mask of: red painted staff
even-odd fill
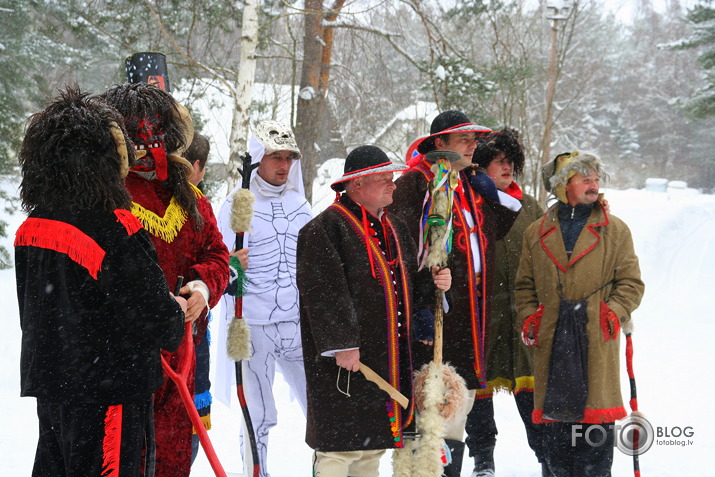
[[[227,475],[220,463],[209,438],[208,434],[195,406],[192,394],[189,390],[187,384],[189,373],[194,361],[194,348],[192,327],[192,323],[186,323],[186,328],[183,340],[186,351],[182,357],[178,367],[178,373],[172,369],[169,363],[165,360],[164,356],[161,357],[162,367],[167,376],[174,382],[179,392],[180,396],[199,438],[200,443],[214,472],[217,477],[226,477]],[[178,296],[183,283],[183,277],[179,275],[175,289],[174,294]]]
[[[631,333],[626,333],[626,360],[627,372],[629,377],[630,387],[630,399],[629,404],[631,409],[634,414],[639,415],[638,408],[636,384],[633,368],[633,347]],[[634,477],[640,477],[639,456],[639,431],[637,427],[633,431],[633,448],[634,452],[633,457]]]

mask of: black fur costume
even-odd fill
[[[132,154],[117,148],[126,138],[120,114],[102,101],[88,97],[75,88],[69,88],[47,108],[31,117],[19,156],[23,176],[20,191],[23,207],[30,215],[17,231],[15,242],[16,276],[22,336],[21,369],[21,395],[36,396],[41,429],[33,475],[98,475],[117,470],[122,475],[139,475],[142,447],[151,410],[151,395],[162,383],[160,348],[176,349],[182,337],[184,313],[170,294],[148,235],[129,211],[129,197],[122,180]]]

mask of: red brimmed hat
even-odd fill
[[[425,154],[435,149],[435,138],[441,135],[450,133],[473,132],[480,134],[481,133],[491,132],[490,128],[473,123],[463,112],[455,110],[449,110],[441,113],[435,117],[431,124],[430,131],[430,135],[417,139],[408,150],[412,151],[417,150],[420,154]]]
[[[344,172],[343,176],[333,183],[330,187],[335,191],[340,192],[344,190],[344,183],[358,177],[374,174],[406,170],[408,166],[399,164],[393,164],[382,150],[375,146],[367,145],[358,147],[349,153],[345,161]]]

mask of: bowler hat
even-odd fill
[[[472,123],[468,116],[461,111],[453,110],[449,110],[441,113],[435,117],[431,124],[430,131],[430,135],[419,139],[416,148],[419,153],[424,154],[435,149],[435,138],[440,135],[450,133],[471,132],[480,133],[491,132],[490,128]]]
[[[349,153],[345,161],[344,172],[343,176],[330,185],[332,189],[339,192],[344,190],[344,183],[355,178],[373,174],[406,170],[407,166],[400,164],[393,164],[385,153],[378,147],[370,145],[365,145],[356,148]]]

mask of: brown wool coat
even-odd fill
[[[543,210],[534,197],[524,193],[521,200],[522,208],[511,229],[503,239],[495,243],[495,272],[493,276],[493,292],[491,296],[491,313],[487,335],[487,376],[489,387],[484,391],[501,390],[512,392],[518,392],[522,390],[533,389],[533,351],[522,344],[520,328],[517,322],[516,310],[514,302],[514,291],[524,232],[529,225],[543,216]]]
[[[588,372],[588,391],[584,422],[595,423],[612,422],[625,416],[620,387],[620,332],[615,339],[604,340],[601,323],[600,302],[604,301],[623,324],[630,321],[632,313],[638,306],[645,291],[630,231],[626,224],[616,217],[606,214],[602,207],[595,206],[577,241],[570,259],[568,262],[557,214],[558,206],[553,206],[540,221],[528,227],[525,233],[522,254],[516,284],[516,304],[519,324],[536,312],[540,303],[545,307],[537,337],[539,346],[534,347],[534,369],[535,387],[533,420],[541,423],[554,332],[557,323],[561,293],[557,290],[560,281],[563,285],[563,296],[570,301],[578,301],[604,286],[587,300]]]
[[[494,264],[494,243],[505,236],[518,214],[501,205],[487,201],[480,197],[475,197],[476,204],[467,205],[478,213],[482,222],[479,231],[480,239],[487,245],[481,252],[482,274],[481,284],[475,286],[470,297],[469,275],[474,273],[473,267],[468,258],[464,249],[459,244],[467,241],[464,225],[456,222],[449,267],[452,275],[452,287],[446,294],[450,308],[444,315],[443,346],[443,360],[455,367],[459,375],[465,379],[468,389],[477,389],[485,386],[485,382],[479,383],[475,363],[477,356],[484,372],[484,351],[485,343],[484,329],[479,328],[489,314],[489,300],[483,301],[477,295],[488,297],[491,293]],[[387,208],[407,223],[411,234],[417,244],[419,240],[423,201],[427,193],[428,181],[423,173],[413,167],[404,173],[396,180],[397,188],[393,195],[393,204]],[[432,350],[417,343],[415,357],[416,367],[432,360]],[[475,317],[471,311],[470,300],[475,297],[482,304],[480,316]],[[420,290],[429,278],[429,272],[418,274]],[[470,195],[470,185],[462,173],[460,177],[466,190]],[[432,295],[435,287],[431,284]],[[486,378],[485,374],[480,377]]]
[[[382,283],[372,276],[365,240],[358,235],[349,221],[335,209],[328,208],[303,227],[299,234],[297,250],[297,283],[300,294],[300,319],[307,386],[307,418],[306,441],[311,448],[321,451],[348,451],[395,448],[395,442],[388,413],[389,396],[357,371],[350,374],[348,391],[348,373],[336,365],[334,357],[320,356],[324,352],[359,347],[361,361],[390,382],[387,329],[398,329],[388,319],[387,304],[389,295]],[[409,319],[400,329],[401,337],[400,370],[401,383],[397,387],[411,401],[411,407],[401,415],[402,426],[410,429],[413,422],[411,374],[412,370],[404,336],[411,336]],[[408,286],[401,298],[410,301],[412,275],[416,270],[416,250],[403,222],[387,214],[401,248]],[[340,368],[340,389],[349,392],[349,397],[338,391],[336,384]]]

